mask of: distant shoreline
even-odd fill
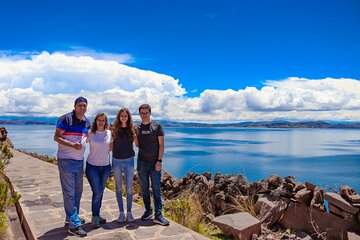
[[[285,121],[274,121],[250,122],[228,123],[211,124],[201,123],[188,123],[184,122],[164,121],[160,121],[164,127],[205,127],[242,128],[301,128],[334,129],[360,129],[360,122],[356,123],[328,123],[324,121],[293,122]],[[24,119],[0,119],[0,125],[56,125],[56,119],[39,120],[33,119],[28,120]]]

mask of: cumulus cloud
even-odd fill
[[[0,115],[7,115],[58,116],[71,110],[73,106],[73,100],[81,94],[89,99],[88,115],[94,115],[98,112],[103,111],[112,116],[116,114],[119,108],[127,107],[136,115],[138,106],[143,103],[152,104],[154,118],[181,121],[217,122],[256,121],[280,119],[287,120],[325,120],[360,121],[360,80],[343,78],[308,79],[293,77],[278,81],[266,81],[261,89],[249,86],[244,89],[212,90],[208,89],[200,93],[198,97],[187,97],[185,88],[181,85],[180,81],[170,76],[127,66],[120,61],[130,61],[131,56],[126,56],[106,54],[98,55],[94,52],[88,51],[86,55],[83,49],[71,52],[61,52],[50,53],[46,52],[18,55],[0,54]]]

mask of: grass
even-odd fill
[[[248,196],[239,195],[235,197],[231,197],[232,201],[231,205],[230,203],[230,208],[231,212],[247,212],[251,214],[251,215],[255,217],[256,215],[254,207],[255,203],[254,197]]]
[[[222,234],[222,231],[215,226],[210,223],[206,223],[205,218],[206,214],[203,208],[203,205],[200,198],[198,194],[189,191],[185,191],[177,197],[169,201],[164,207],[164,213],[166,217],[176,222],[197,232],[205,236],[215,240],[224,240],[231,239]]]

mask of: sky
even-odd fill
[[[121,107],[128,107],[136,119],[138,105],[148,103],[153,107],[152,115],[154,119],[191,122],[229,122],[281,120],[296,121],[322,120],[327,121],[360,121],[360,0],[302,0],[217,0],[151,0],[56,1],[40,0],[0,0],[0,116],[59,116],[72,110],[74,99],[81,94],[89,99],[88,115],[92,116],[102,111],[113,117]]]

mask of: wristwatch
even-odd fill
[[[156,161],[162,163],[162,159],[159,159]]]

